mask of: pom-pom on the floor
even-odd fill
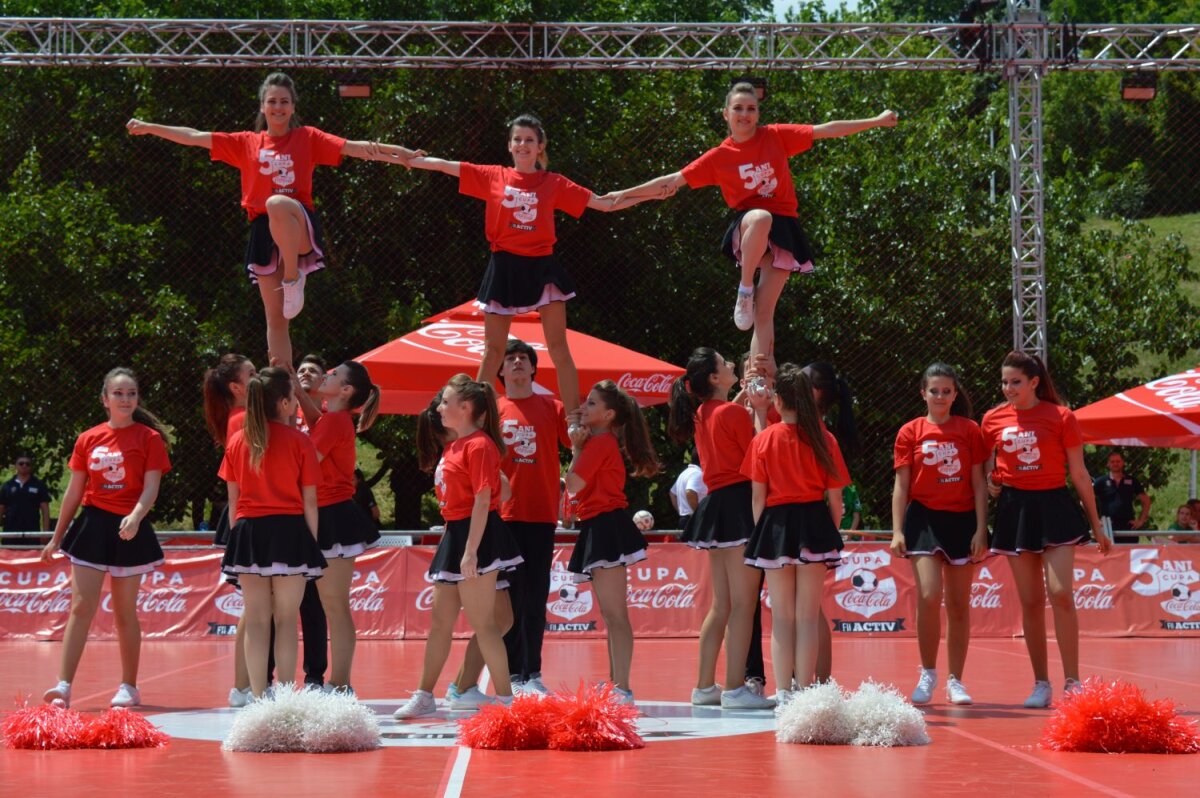
[[[378,721],[373,711],[349,695],[337,692],[325,693],[318,690],[298,690],[290,683],[275,686],[273,694],[265,699],[253,702],[238,713],[223,748],[230,751],[274,753],[291,752],[330,753],[372,750],[380,745],[380,734]]]
[[[922,713],[906,701],[894,687],[867,681],[862,683],[857,691],[849,694],[835,682],[831,681],[795,693],[789,702],[777,710],[777,740],[781,742],[808,744],[875,746],[882,747],[924,745],[930,742]]]
[[[576,693],[560,693],[539,698],[522,696],[515,699],[509,708],[499,704],[485,706],[473,717],[460,721],[459,744],[474,748],[509,750],[551,749],[569,751],[607,751],[643,748],[644,742],[636,730],[637,708],[618,701],[611,686],[581,686]]]
[[[548,732],[556,714],[551,707],[552,702],[536,696],[517,696],[509,707],[498,703],[484,706],[472,717],[461,720],[459,724],[458,743],[467,747],[492,750],[527,750],[546,749],[548,745]]]
[[[1200,752],[1200,735],[1196,722],[1180,717],[1170,699],[1148,700],[1141,689],[1130,683],[1121,681],[1105,682],[1097,678],[1089,678],[1077,693],[1064,695],[1043,730],[1041,746],[1049,750],[1075,752],[1180,754]]]
[[[104,712],[98,717],[87,722],[81,733],[78,748],[107,749],[158,748],[165,746],[170,738],[142,714],[121,708],[113,708]]]
[[[15,749],[59,750],[79,748],[81,736],[87,721],[78,711],[49,704],[36,704],[25,706],[6,717],[0,727],[6,745]]]

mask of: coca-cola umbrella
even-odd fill
[[[357,360],[369,369],[372,379],[381,389],[381,412],[392,414],[416,414],[425,408],[435,393],[456,373],[476,374],[484,349],[483,313],[470,301],[425,319],[420,328],[360,356]],[[577,368],[582,396],[600,380],[611,379],[645,407],[668,401],[671,383],[685,371],[666,362],[573,330],[567,329],[567,341]],[[534,312],[513,317],[510,336],[528,342],[539,354],[534,392],[557,395],[557,374],[547,350],[539,316]]]
[[[1171,448],[1200,449],[1200,366],[1185,372],[1160,378],[1081,408],[1075,412],[1086,443]]]

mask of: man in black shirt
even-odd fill
[[[3,518],[3,528],[4,532],[45,531],[49,529],[49,504],[51,497],[48,489],[44,482],[33,475],[33,465],[31,456],[21,455],[15,460],[16,476],[0,486],[0,514]],[[34,538],[7,537],[0,540],[0,544],[38,544],[38,540]]]
[[[1093,486],[1096,497],[1099,514],[1110,517],[1114,531],[1143,529],[1148,522],[1151,504],[1151,500],[1137,480],[1126,473],[1123,455],[1114,451],[1108,458],[1108,474],[1094,478]],[[1114,543],[1137,543],[1140,536],[1114,534]],[[1135,519],[1133,506],[1135,499],[1140,505],[1140,512]]]

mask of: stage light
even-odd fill
[[[1157,72],[1139,71],[1123,74],[1121,81],[1121,96],[1125,101],[1146,102],[1154,99],[1157,91]]]
[[[338,96],[344,99],[355,98],[370,98],[372,91],[370,81],[362,74],[355,72],[342,76],[338,82]]]

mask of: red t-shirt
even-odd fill
[[[754,437],[754,425],[749,414],[742,405],[713,398],[701,404],[695,416],[695,442],[705,485],[711,493],[723,487],[746,481],[740,469],[746,453]]]
[[[495,165],[480,165],[460,162],[460,193],[487,201],[485,232],[492,251],[503,251],[524,256],[542,256],[552,254],[555,241],[554,210],[560,209],[575,217],[581,216],[592,196],[591,191],[576,184],[561,175],[541,170],[531,174],[521,173],[511,167]]]
[[[1018,410],[1008,403],[992,409],[983,417],[982,432],[987,448],[996,450],[996,465],[992,480],[1001,484],[1024,490],[1047,490],[1063,487],[1066,483],[1066,449],[1082,446],[1081,430],[1072,411],[1065,407],[1041,400],[1032,409]]]
[[[718,185],[728,206],[739,211],[757,208],[781,215],[796,217],[798,204],[787,158],[812,148],[814,127],[807,125],[779,124],[759,127],[754,137],[744,142],[736,142],[730,137],[683,168],[681,172],[690,188]]]
[[[754,438],[746,455],[740,471],[753,481],[767,484],[766,506],[771,507],[787,504],[811,502],[823,500],[826,489],[845,487],[851,482],[835,437],[827,430],[822,430],[836,466],[836,473],[830,474],[820,465],[811,447],[801,440],[794,423],[779,423],[770,426]]]
[[[252,468],[250,462],[250,449],[245,440],[245,431],[238,431],[229,440],[218,475],[222,480],[239,485],[239,494],[234,520],[241,518],[255,518],[276,515],[302,515],[304,511],[302,487],[317,486],[321,483],[321,472],[316,449],[309,437],[289,426],[276,422],[269,422],[267,447],[258,472]]]
[[[235,432],[241,431],[244,426],[244,419],[246,412],[246,407],[234,407],[231,410],[227,420],[226,435],[225,441],[227,446]]]
[[[575,495],[578,502],[577,516],[580,521],[588,520],[605,512],[627,507],[628,503],[624,491],[626,468],[616,437],[611,432],[590,436],[575,461],[573,472],[587,484]]]
[[[562,402],[547,396],[536,394],[523,399],[498,398],[500,426],[506,449],[501,466],[511,485],[512,497],[500,508],[503,520],[536,523],[555,523],[558,517],[560,466],[558,445],[571,448]]]
[[[87,478],[82,504],[124,516],[133,511],[144,488],[144,474],[149,471],[169,472],[171,466],[163,439],[154,429],[139,423],[117,429],[105,422],[85,431],[78,437],[69,461],[69,470],[86,473]]]
[[[486,487],[491,489],[490,511],[499,510],[501,485],[500,474],[500,453],[494,441],[480,429],[464,438],[454,440],[447,445],[435,471],[435,488],[443,518],[447,521],[462,520],[471,517],[475,495]]]
[[[353,499],[356,488],[355,468],[356,464],[355,425],[349,412],[344,410],[324,413],[308,434],[321,458],[321,481],[318,487],[318,507],[325,507]]]
[[[973,421],[960,416],[951,416],[944,424],[938,425],[929,422],[926,417],[915,418],[903,426],[898,433],[894,448],[894,467],[910,466],[910,498],[932,509],[946,511],[968,511],[974,509],[974,493],[971,476],[972,467],[985,461],[988,455],[979,426]]]
[[[266,213],[266,201],[271,195],[280,194],[294,198],[312,211],[312,173],[316,165],[338,166],[341,162],[345,139],[308,126],[290,129],[283,137],[273,137],[266,132],[212,133],[211,160],[225,162],[241,171],[242,204],[251,220]]]

